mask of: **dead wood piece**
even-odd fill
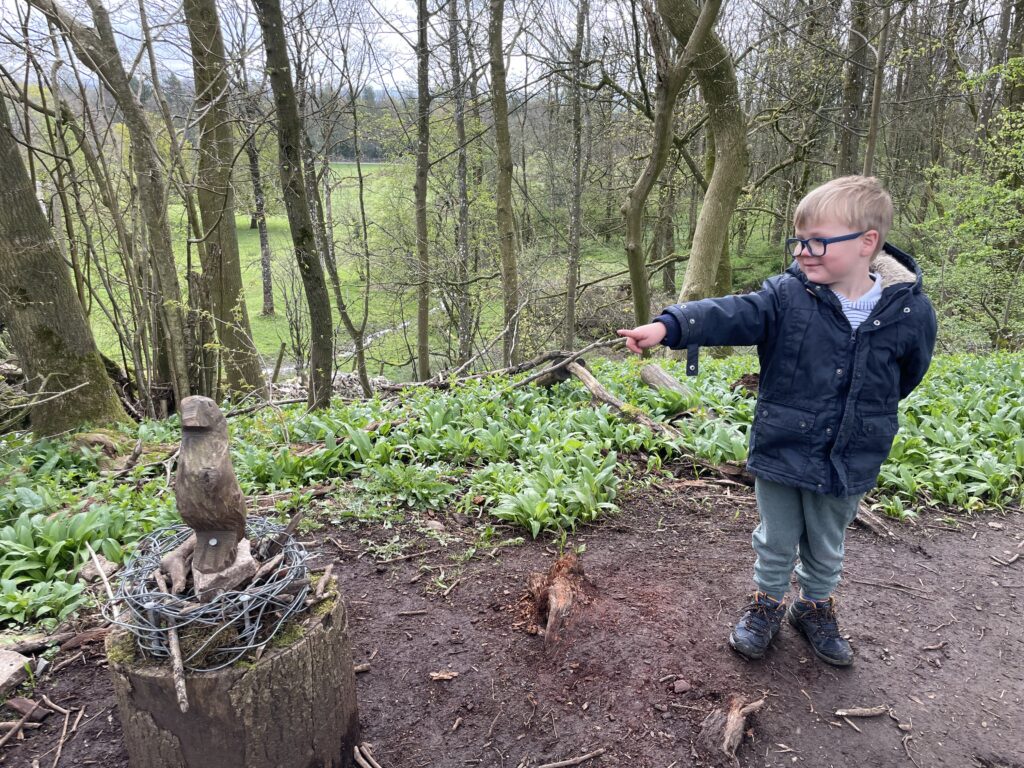
[[[537,766],[537,768],[568,768],[571,766],[576,766],[586,761],[597,757],[604,754],[606,750],[603,747],[578,757],[555,762],[547,763]]]
[[[269,574],[280,564],[284,557],[284,553],[280,552],[261,565],[253,577],[252,582],[255,583]]]
[[[194,589],[200,601],[206,603],[211,601],[224,591],[228,591],[251,581],[259,567],[251,553],[251,541],[244,537],[236,543],[234,559],[221,569],[211,570],[201,569],[194,559],[192,570]],[[202,546],[201,538],[198,546]]]
[[[717,708],[706,717],[701,725],[698,741],[709,752],[721,752],[738,765],[736,752],[742,741],[746,728],[746,721],[748,716],[760,710],[766,702],[766,697],[748,703],[741,695],[735,694],[730,697],[726,710]]]
[[[650,387],[656,390],[661,389],[667,389],[676,392],[681,395],[688,397],[690,394],[690,389],[670,375],[662,368],[658,365],[653,363],[645,366],[641,369],[640,374],[641,380]]]
[[[871,707],[860,707],[841,709],[835,711],[835,717],[873,717],[882,715],[889,712],[889,707],[885,705],[879,705]]]
[[[18,726],[18,721],[0,721],[0,731],[6,731]],[[30,722],[25,722],[19,727],[23,730],[33,730],[42,727],[42,723]]]
[[[355,664],[353,668],[354,673],[359,674],[369,672],[372,666],[368,663]]]
[[[0,740],[0,748],[20,733],[25,723],[29,721],[34,711],[40,705],[36,702],[35,706],[20,718],[14,725]]]
[[[857,514],[855,521],[859,523],[876,535],[882,537],[888,537],[897,538],[895,534],[890,527],[885,524],[878,515],[871,511],[863,501],[859,505]]]
[[[31,715],[29,719],[33,722],[40,722],[54,712],[46,708],[41,700],[38,702],[22,697],[13,697],[5,703],[5,707],[22,716]]]
[[[430,672],[429,676],[432,681],[449,681],[459,676],[459,672],[451,670],[446,670],[447,671]]]
[[[373,756],[369,745],[365,743],[354,747],[354,757],[359,768],[382,768]]]
[[[315,596],[318,601],[323,599],[326,590],[332,579],[333,562],[326,567],[325,571],[317,583],[315,591]]]
[[[574,607],[577,594],[581,593],[584,574],[582,565],[575,554],[571,553],[557,559],[547,574],[534,573],[529,576],[528,587],[535,604],[538,614],[546,623],[544,635],[546,646],[550,647],[558,642],[561,631]]]
[[[160,563],[160,569],[170,577],[172,594],[180,594],[185,591],[188,573],[191,565],[191,560],[196,544],[197,538],[194,532],[188,539],[176,548],[162,557]]]
[[[102,627],[95,627],[76,634],[62,643],[60,647],[61,652],[75,649],[87,644],[103,640],[111,632],[111,627],[106,626]]]
[[[189,708],[186,685],[185,683],[183,662],[177,630],[174,626],[169,626],[167,630],[168,644],[172,665],[172,672],[177,701],[181,713],[187,713]],[[163,593],[168,594],[168,588],[161,572],[157,569],[154,575],[159,590]]]
[[[626,420],[641,424],[670,438],[678,438],[682,435],[678,430],[666,424],[655,421],[641,410],[620,400],[611,393],[596,379],[591,372],[582,366],[574,362],[567,365],[568,370],[579,379],[590,392],[595,400],[608,405],[620,416]]]
[[[2,646],[1,650],[5,650],[23,654],[32,654],[38,651],[64,642],[74,637],[76,633],[72,632],[66,632],[48,636],[34,637],[10,645]]]

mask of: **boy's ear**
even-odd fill
[[[861,239],[863,244],[862,251],[863,255],[868,256],[873,256],[879,250],[881,245],[878,231],[873,229],[865,232]]]

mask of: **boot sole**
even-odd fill
[[[806,641],[816,657],[826,663],[832,666],[841,667],[851,666],[853,663],[853,656],[848,660],[839,660],[828,656],[818,651],[818,650],[810,640],[803,628],[795,618],[787,611],[787,618],[788,622]]]

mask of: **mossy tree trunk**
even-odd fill
[[[127,420],[111,381],[107,376],[82,307],[59,249],[37,199],[11,126],[4,97],[0,94],[0,187],[4,192],[4,204],[0,206],[0,314],[8,328],[14,348],[33,389],[54,392],[85,385],[36,405],[31,412],[31,427],[40,434],[56,434],[88,424],[98,425]]]

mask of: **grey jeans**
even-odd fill
[[[758,589],[779,601],[788,592],[792,571],[799,555],[796,573],[804,598],[816,600],[826,600],[838,585],[843,564],[845,531],[855,518],[861,496],[837,497],[791,487],[758,478],[754,485],[760,520],[751,538],[756,557],[753,577]]]

